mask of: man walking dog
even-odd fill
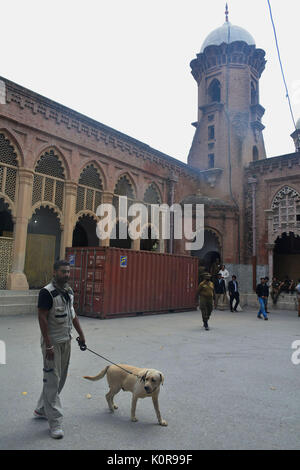
[[[79,335],[80,341],[85,342],[84,335],[73,307],[74,294],[68,283],[70,276],[70,265],[66,260],[55,261],[53,278],[50,284],[40,290],[38,302],[38,316],[41,333],[41,345],[43,357],[43,389],[34,413],[34,417],[47,419],[50,427],[50,434],[52,438],[58,439],[62,438],[64,434],[62,426],[63,418],[62,408],[59,395],[65,383],[67,375],[70,357],[71,347],[71,337],[72,326],[74,326]]]

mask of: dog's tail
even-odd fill
[[[83,378],[93,381],[96,381],[101,379],[106,375],[107,371],[110,366],[108,366],[104,368],[98,375],[94,376],[84,376]]]

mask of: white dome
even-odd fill
[[[205,48],[211,45],[219,46],[223,43],[231,43],[235,41],[243,41],[250,45],[255,45],[255,41],[251,34],[244,29],[238,26],[233,25],[229,22],[225,22],[222,26],[216,29],[209,34],[206,38],[201,48],[201,54]]]

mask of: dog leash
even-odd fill
[[[135,376],[141,379],[142,380],[144,380],[144,377],[141,378],[141,377],[134,373],[125,369],[124,368],[108,359],[92,350],[88,348],[87,347],[85,343],[80,340],[80,337],[77,337],[76,340],[77,341],[81,351],[85,351],[87,350],[101,358],[114,365],[118,367],[127,373]]]

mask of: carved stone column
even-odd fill
[[[268,242],[266,245],[266,247],[268,251],[268,256],[269,274],[269,278],[272,279],[273,275],[273,252],[275,244],[274,243],[272,239],[273,223],[273,210],[268,208],[265,212],[267,218],[268,236]]]
[[[18,189],[17,212],[14,221],[14,233],[12,269],[8,276],[7,283],[7,290],[28,290],[29,286],[27,280],[24,270],[26,250],[27,234],[28,222],[31,216],[32,189],[33,187],[33,171],[21,167],[18,171],[19,184]]]
[[[268,257],[269,275],[269,279],[272,280],[273,276],[273,269],[274,271],[273,262],[273,252],[275,244],[269,243],[268,244],[267,242],[266,247],[268,251]]]
[[[113,193],[108,191],[104,191],[102,194],[102,204],[109,204],[113,205],[113,198],[114,194]],[[101,239],[99,239],[99,245],[102,247],[109,247],[110,245],[110,239],[109,237],[103,240]]]
[[[65,194],[64,217],[64,224],[62,228],[61,240],[60,249],[60,258],[65,260],[65,252],[67,247],[72,247],[73,234],[74,226],[74,218],[76,205],[77,191],[77,184],[71,181],[66,181],[65,186]]]
[[[131,243],[131,249],[139,251],[140,249],[140,243],[141,239],[139,238],[135,240],[132,240]]]

